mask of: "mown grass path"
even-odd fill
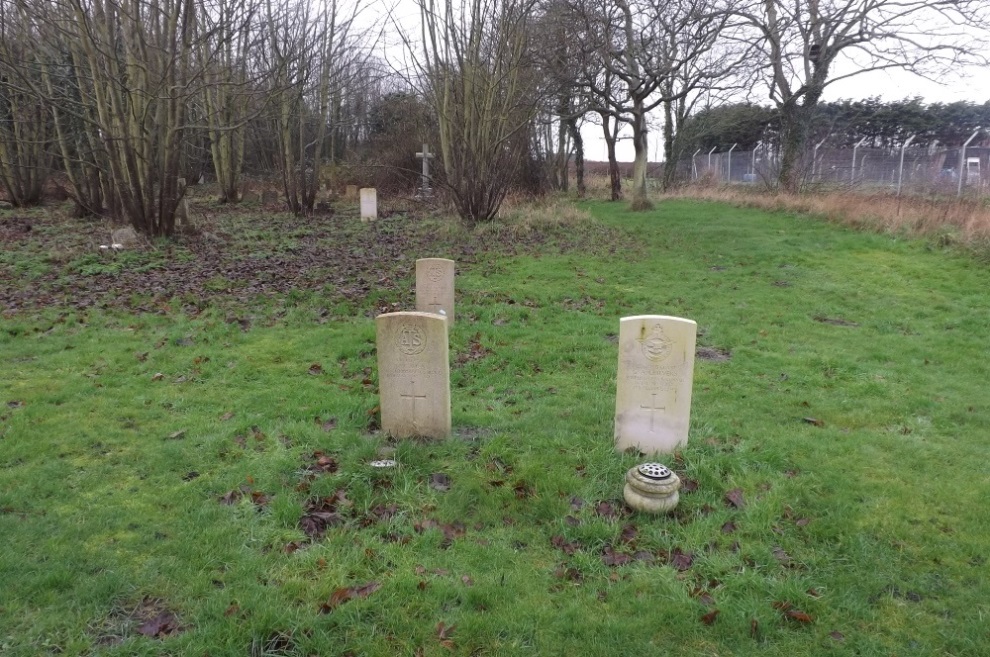
[[[982,655],[990,638],[987,567],[990,421],[990,272],[973,261],[911,241],[855,232],[798,217],[678,200],[641,215],[604,202],[585,205],[596,221],[564,228],[575,248],[467,248],[457,233],[446,233],[432,254],[421,230],[403,251],[403,218],[321,235],[343,253],[375,244],[376,231],[389,230],[388,257],[404,256],[402,267],[390,265],[387,295],[340,295],[325,289],[290,291],[249,307],[219,297],[194,315],[50,310],[0,319],[0,655],[634,655]],[[648,312],[696,319],[705,356],[696,366],[691,444],[668,461],[690,484],[675,515],[662,519],[628,514],[620,503],[622,475],[640,459],[611,450],[618,317]],[[444,442],[390,441],[373,430],[376,395],[373,313],[383,303],[412,307],[412,260],[453,250],[473,255],[458,265],[458,322],[451,334],[454,437]],[[375,471],[367,462],[387,454],[402,463],[397,470]],[[306,225],[294,225],[293,239],[305,240]]]

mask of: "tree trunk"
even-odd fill
[[[574,144],[575,154],[575,167],[577,194],[579,198],[584,198],[586,194],[585,171],[585,167],[583,143],[583,139],[578,126],[578,118],[573,116],[567,120],[567,126]]]
[[[782,104],[779,109],[781,125],[781,159],[779,179],[781,185],[787,192],[796,193],[800,191],[804,178],[803,157],[807,142],[812,117],[822,93],[822,88],[812,88],[805,95],[800,105],[795,98],[792,102]]]
[[[668,100],[663,102],[664,114],[665,118],[663,131],[664,151],[664,165],[662,183],[662,189],[666,191],[670,190],[674,185],[676,177],[678,161],[680,154],[680,149],[675,147],[676,143],[676,139],[674,127],[674,120],[673,101]]]
[[[610,183],[610,201],[616,201],[621,200],[622,196],[621,185],[621,174],[616,157],[616,145],[619,123],[617,119],[614,125],[610,125],[610,118],[608,114],[600,112],[605,140],[607,148],[608,164]]]
[[[645,99],[641,98],[635,98],[633,108],[633,123],[632,121],[634,150],[635,155],[633,171],[633,194],[631,209],[635,211],[643,211],[652,209],[654,205],[648,200],[647,187],[648,145],[648,129],[646,124]]]

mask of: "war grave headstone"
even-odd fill
[[[615,422],[615,447],[620,451],[633,447],[646,454],[669,453],[688,442],[697,326],[693,320],[659,315],[628,316],[620,320]]]
[[[379,315],[376,319],[376,335],[382,430],[395,438],[418,436],[441,438],[451,435],[451,421],[449,359],[446,319],[439,315],[420,312],[397,312]]]
[[[362,188],[360,191],[360,214],[362,222],[377,221],[377,190],[374,188]]]
[[[455,297],[455,262],[449,259],[437,258],[424,258],[416,261],[416,311],[443,314],[450,325],[454,323]]]

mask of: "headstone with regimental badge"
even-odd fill
[[[371,222],[376,221],[378,216],[377,211],[377,190],[374,188],[362,188],[360,191],[360,214],[362,222]]]
[[[421,312],[397,312],[380,315],[376,318],[376,337],[382,430],[393,437],[400,438],[415,436],[442,438],[451,435],[450,383],[447,328],[445,319],[439,315]]]
[[[633,447],[646,454],[669,453],[686,444],[689,431],[697,325],[693,320],[659,315],[644,315],[621,318],[618,342],[619,350],[614,434],[616,447],[620,451]]]
[[[416,261],[416,310],[444,315],[450,325],[453,325],[455,300],[454,286],[455,272],[455,262],[449,259],[437,258],[424,258]]]

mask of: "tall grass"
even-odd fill
[[[944,244],[960,244],[990,253],[990,206],[979,200],[938,197],[897,196],[887,193],[867,193],[848,190],[815,192],[796,194],[782,192],[770,193],[760,188],[691,185],[672,191],[664,196],[668,198],[691,198],[722,202],[769,211],[787,211],[822,217],[829,221],[858,228],[886,233],[900,233],[933,238]]]

